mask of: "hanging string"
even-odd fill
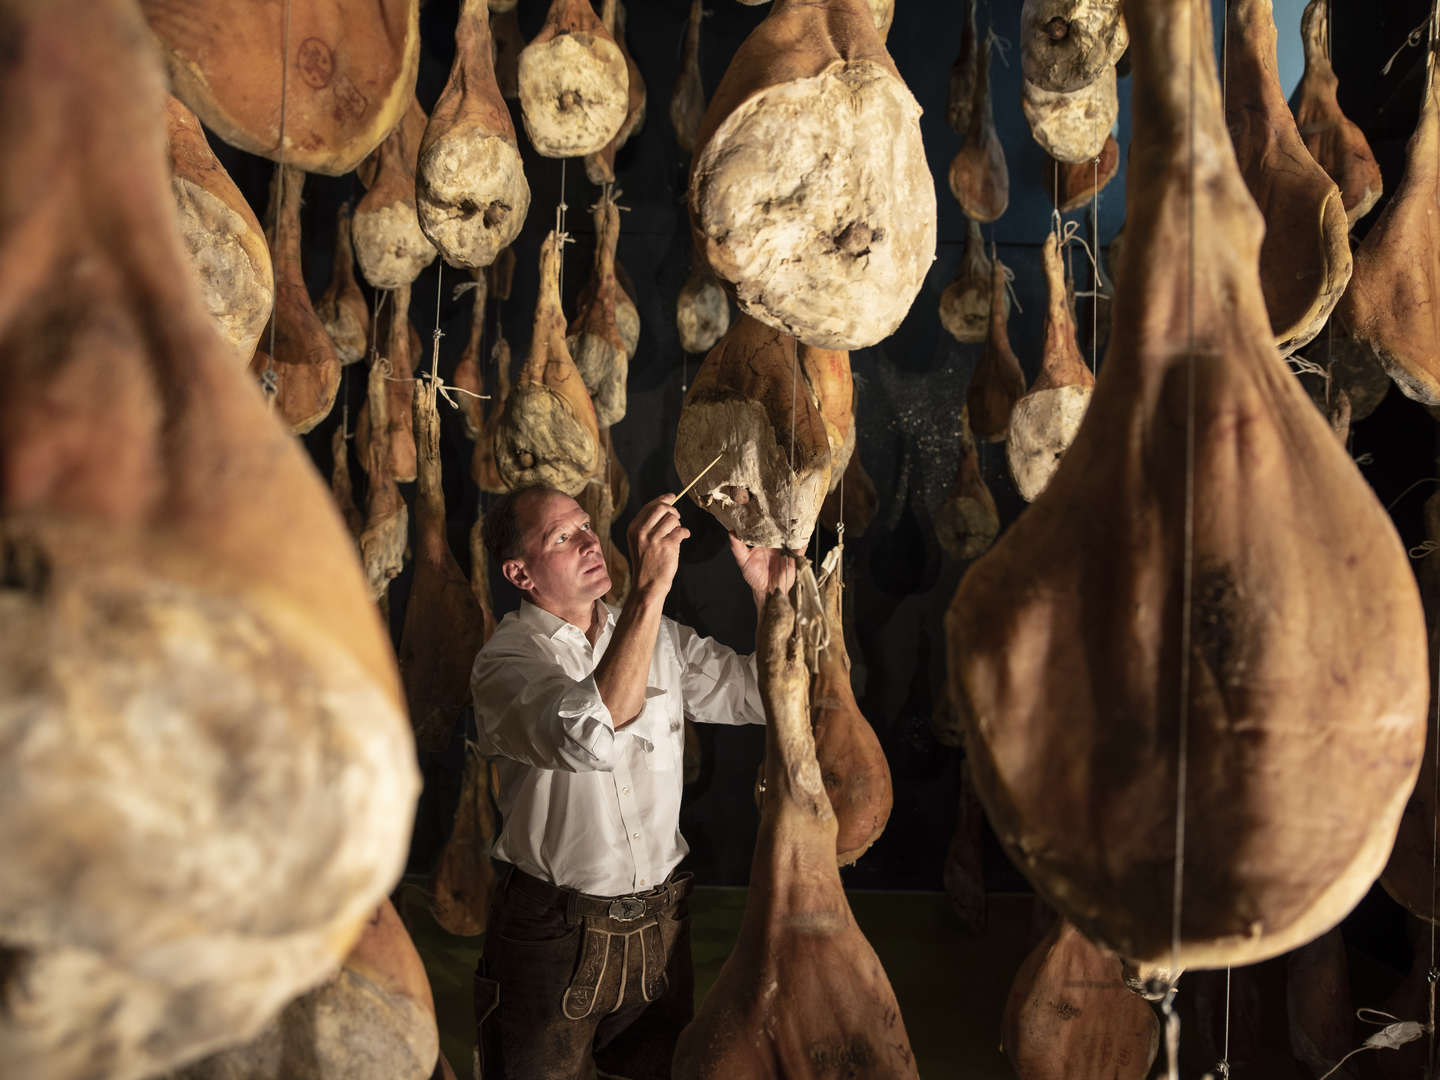
[[[1194,558],[1196,341],[1195,315],[1197,272],[1196,260],[1197,210],[1196,130],[1198,49],[1201,30],[1196,24],[1195,5],[1188,5],[1191,50],[1188,81],[1187,157],[1190,175],[1190,195],[1187,211],[1189,294],[1187,325],[1184,517],[1182,540],[1182,586],[1176,779],[1175,840],[1171,921],[1171,973],[1180,971],[1188,777],[1189,691]],[[1179,1080],[1180,1018],[1174,1007],[1176,988],[1173,980],[1162,999],[1161,1010],[1165,1020],[1169,1080]]]
[[[1084,252],[1092,268],[1092,274],[1097,282],[1097,289],[1077,292],[1076,296],[1108,298],[1108,295],[1098,290],[1099,266],[1096,256],[1089,243],[1080,233],[1080,224],[1077,220],[1063,221],[1058,211],[1052,212],[1052,228],[1056,233],[1062,247],[1074,244],[1079,246]]]
[[[1091,373],[1098,373],[1098,346],[1099,308],[1103,286],[1098,257],[1100,242],[1099,195],[1099,156],[1093,160],[1094,176],[1090,222],[1095,249],[1092,255],[1092,263],[1091,354]],[[1113,303],[1113,298],[1107,298],[1107,302]]]
[[[556,207],[556,232],[559,239],[558,264],[558,284],[560,296],[563,304],[564,290],[563,278],[564,270],[564,245],[566,234],[566,214],[568,207],[566,200],[566,167],[568,159],[561,157],[561,164],[559,200]]]
[[[275,217],[275,243],[277,251],[281,249],[280,238],[282,225],[286,182],[285,171],[286,162],[285,139],[288,99],[289,46],[291,23],[291,0],[284,0],[283,13],[281,72],[281,96],[277,153],[277,185]],[[275,407],[278,396],[278,372],[275,361],[275,351],[277,328],[276,312],[272,310],[266,368],[260,377],[262,392],[271,410]]]
[[[1388,76],[1394,63],[1407,48],[1419,47],[1425,38],[1426,32],[1432,20],[1428,17],[1409,32],[1404,41],[1389,58],[1379,71],[1382,76]]]

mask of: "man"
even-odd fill
[[[754,661],[661,615],[688,531],[668,494],[641,508],[628,532],[632,590],[619,611],[599,599],[611,588],[598,537],[575,499],[549,488],[527,488],[503,497],[486,517],[485,542],[506,578],[524,594],[520,610],[507,615],[474,661],[472,691],[481,748],[495,759],[503,824],[494,851],[498,875],[475,991],[484,1080],[566,1080],[598,1074],[646,1080],[668,1077],[675,1041],[692,1014],[693,979],[687,905],[690,875],[674,873],[688,848],[677,829],[683,772],[684,722],[764,723]],[[766,594],[794,582],[794,560],[778,551],[748,547],[731,536],[731,549],[760,610]]]

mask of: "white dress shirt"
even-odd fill
[[[663,881],[689,850],[678,828],[683,779],[684,717],[703,723],[764,723],[755,661],[672,620],[662,617],[640,716],[617,731],[595,683],[594,670],[613,638],[617,609],[597,601],[604,624],[593,648],[581,629],[525,600],[517,611],[506,615],[474,661],[471,685],[481,751],[495,759],[503,826],[492,853],[535,877],[587,893],[609,897],[642,891]]]

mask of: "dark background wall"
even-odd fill
[[[863,538],[849,537],[845,561],[856,693],[889,756],[895,787],[895,809],[885,836],[845,877],[854,887],[939,889],[944,854],[955,824],[962,751],[937,743],[930,724],[944,697],[943,617],[964,567],[942,555],[930,522],[953,476],[959,411],[978,349],[956,344],[938,323],[937,299],[958,268],[967,226],[946,185],[945,172],[961,141],[944,122],[946,84],[961,32],[959,0],[898,0],[889,49],[925,112],[921,123],[939,197],[939,242],[934,264],[908,318],[892,339],[851,356],[857,384],[858,451],[880,494],[877,517]],[[646,123],[616,163],[624,212],[618,257],[634,283],[643,325],[639,351],[631,366],[629,415],[612,431],[618,456],[631,475],[632,497],[615,530],[621,542],[630,514],[651,496],[678,487],[670,458],[684,390],[702,358],[682,353],[674,329],[674,304],[690,264],[684,200],[685,166],[667,116],[689,4],[686,0],[630,0],[628,40],[650,93]],[[1397,185],[1421,96],[1422,50],[1409,49],[1386,78],[1379,67],[1429,11],[1424,0],[1364,4],[1334,0],[1334,51],[1343,108],[1369,134],[1390,191]],[[1014,49],[991,66],[996,118],[1011,172],[1011,209],[986,232],[1016,276],[1010,338],[1030,378],[1038,367],[1045,301],[1038,249],[1050,225],[1051,207],[1041,182],[1046,165],[1021,116],[1019,56]],[[764,749],[762,731],[702,728],[704,770],[688,797],[681,825],[693,848],[690,866],[704,883],[737,884],[746,881],[757,818],[749,791]],[[563,285],[568,312],[588,273],[594,240],[588,210],[596,193],[578,160],[565,165],[529,152],[516,103],[512,104],[533,196],[511,300],[491,312],[521,359],[529,339],[538,242],[553,224],[562,189],[574,244],[568,247]],[[1421,540],[1420,508],[1431,487],[1410,485],[1434,475],[1433,422],[1423,409],[1392,391],[1377,412],[1354,430],[1353,451],[1384,502],[1400,499],[1393,511],[1407,545]],[[671,615],[744,651],[752,647],[754,614],[718,524],[688,503],[683,515],[693,532],[667,610]],[[306,275],[316,296],[329,278],[335,206],[362,193],[356,179],[313,177],[305,190]],[[468,476],[469,444],[457,414],[446,411],[443,434],[452,547],[464,566],[467,534],[480,499]],[[705,87],[712,92],[737,45],[769,9],[713,0],[700,40]],[[452,54],[456,0],[429,0],[422,12],[423,53],[418,92],[427,109],[441,92]],[[467,335],[472,299],[450,297],[464,273],[445,267],[439,297],[440,373],[452,371]],[[1082,235],[1106,245],[1124,219],[1124,170],[1099,196],[1096,220],[1076,212]],[[1281,67],[1288,91],[1299,75],[1298,0],[1278,0]],[[999,445],[982,450],[985,475],[1007,524],[1021,512]],[[437,262],[415,284],[412,315],[428,349],[436,322]],[[224,160],[260,211],[271,165],[225,150]],[[1018,42],[1018,0],[982,0],[979,19],[1011,42]],[[1025,887],[991,838],[985,851],[990,888]],[[330,434],[343,410],[305,438],[319,467],[328,471]],[[352,416],[364,398],[363,364],[347,369],[343,391]],[[390,612],[397,639],[408,593],[408,570],[392,586]],[[541,0],[520,0],[520,26],[529,37],[544,19]],[[1120,82],[1122,155],[1129,138],[1128,77]],[[1374,900],[1378,923],[1388,926],[1399,918]],[[1073,254],[1077,279],[1089,285],[1083,255]],[[817,531],[820,553],[834,542],[833,534]]]

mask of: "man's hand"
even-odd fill
[[[637,514],[628,531],[628,538],[634,590],[643,594],[664,597],[669,591],[678,566],[678,555],[681,542],[690,536],[690,531],[681,524],[679,512],[673,505],[675,494],[663,494],[644,506]]]
[[[795,578],[795,560],[789,552],[773,548],[751,547],[740,540],[732,532],[729,536],[732,553],[745,581],[756,598],[757,607],[763,603],[764,598],[775,590],[788,591],[793,585]]]

